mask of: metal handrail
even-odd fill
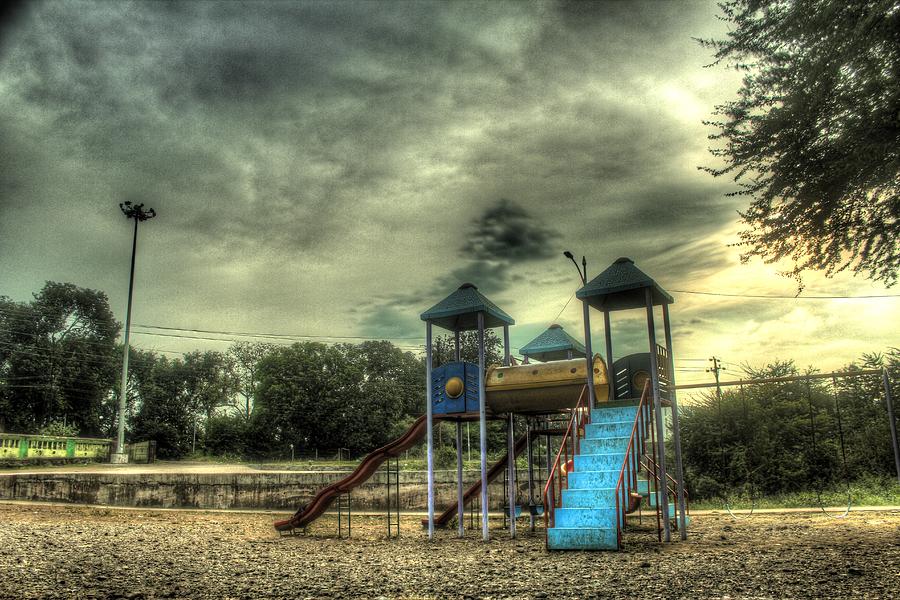
[[[621,548],[622,540],[622,532],[625,522],[625,512],[628,506],[628,495],[632,489],[637,488],[637,477],[640,466],[640,456],[643,452],[644,444],[647,436],[648,422],[652,417],[652,412],[648,410],[651,414],[645,417],[644,410],[650,408],[648,403],[650,384],[649,379],[645,384],[641,397],[620,472],[615,491],[616,507],[617,543]],[[641,449],[640,454],[635,451],[636,447]]]
[[[672,493],[673,497],[677,497],[677,480],[667,473],[666,475],[667,483],[667,489]],[[659,483],[659,478],[657,474],[657,466],[656,461],[649,457],[645,457],[645,459],[648,463],[646,467],[648,471],[653,473],[657,484]],[[690,497],[687,489],[684,490],[685,506],[685,514],[690,516]],[[676,507],[676,510],[680,510],[680,507]]]
[[[584,406],[587,393],[586,384],[582,389],[579,399],[572,412],[568,427],[563,437],[554,463],[548,475],[548,479],[542,494],[544,509],[545,544],[549,543],[549,529],[555,525],[555,509],[561,502],[561,495],[563,490],[568,488],[568,469],[564,472],[560,469],[560,464],[567,464],[569,460],[569,445],[572,444],[572,456],[578,454],[580,447],[580,439],[583,435],[584,426],[590,423],[590,410]]]

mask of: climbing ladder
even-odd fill
[[[548,549],[620,549],[622,542],[622,532],[626,524],[626,514],[637,511],[644,502],[657,514],[657,532],[662,529],[658,498],[661,494],[656,472],[655,431],[648,382],[637,405],[620,404],[587,409],[584,391],[574,411],[544,491],[546,543]],[[669,518],[676,518],[675,505],[669,504]],[[671,490],[667,498],[674,498]]]

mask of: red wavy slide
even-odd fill
[[[420,441],[426,435],[427,429],[426,415],[421,415],[402,436],[367,455],[352,473],[346,477],[323,488],[306,504],[298,509],[291,518],[273,523],[277,531],[288,531],[295,528],[302,528],[313,522],[327,510],[337,496],[350,491],[370,478],[386,459],[397,456]],[[433,423],[443,420],[443,416],[433,416]]]
[[[489,484],[495,480],[504,470],[507,466],[508,458],[508,452],[492,466],[485,475]],[[458,504],[455,503],[448,507],[445,511],[435,518],[435,525],[442,527],[447,525],[447,524],[457,512]],[[470,502],[472,498],[480,494],[482,483],[480,478],[463,493],[464,506]],[[527,441],[527,435],[522,435],[515,443],[514,448],[515,456],[518,457],[525,448]],[[422,524],[427,526],[427,519],[424,519]]]

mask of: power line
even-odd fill
[[[105,347],[109,347],[109,342],[97,341],[83,337],[78,337],[66,338],[54,341],[47,337],[45,333],[20,331],[0,328],[0,332],[10,333],[29,337],[46,339],[52,343],[58,343],[64,341],[68,341],[75,343],[93,345]]]
[[[377,337],[369,336],[325,335],[303,334],[284,334],[252,332],[222,331],[151,325],[135,324],[136,327],[141,327],[147,329],[157,329],[167,331],[182,331],[196,333],[227,335],[247,337],[258,337],[280,339],[353,339],[378,341],[383,340],[424,340],[423,336],[407,337],[395,337],[381,336]]]
[[[850,296],[828,295],[798,296],[776,295],[740,294],[732,293],[728,293],[671,289],[667,291],[678,293],[726,297],[765,299],[783,299],[806,300],[833,299],[867,299],[890,298],[900,298],[900,294],[874,295]]]
[[[566,302],[562,308],[557,315],[550,324],[551,325],[555,324],[558,320],[561,315],[565,310],[571,301],[575,296],[575,295],[574,291],[573,293]]]
[[[59,352],[55,353],[48,348],[34,345],[17,344],[12,342],[6,342],[0,341],[0,348],[4,348],[9,351],[19,353],[50,358],[64,358],[63,353]],[[76,355],[91,357],[110,361],[115,360],[115,356],[97,354],[83,351],[78,351]],[[37,350],[40,352],[30,352],[27,350],[22,350],[22,348]]]

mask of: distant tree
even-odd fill
[[[330,346],[312,341],[274,349],[260,362],[257,407],[251,423],[251,431],[265,431],[270,442],[269,450],[284,453],[289,444],[304,450],[312,448],[327,449],[346,447],[356,452],[368,451],[389,441],[396,432],[396,425],[411,414],[419,415],[424,408],[424,368],[421,360],[387,342],[371,341],[359,345],[341,344]]]
[[[171,363],[180,379],[181,388],[180,393],[184,403],[188,406],[199,416],[203,416],[207,420],[211,419],[216,408],[231,405],[239,386],[239,379],[233,369],[233,365],[223,353],[214,351],[194,351],[184,355],[182,359],[177,359]]]
[[[722,169],[707,168],[714,176],[730,175],[743,188],[733,194],[751,198],[750,208],[740,214],[747,227],[740,235],[744,262],[757,255],[767,262],[788,258],[795,264],[790,274],[799,280],[803,270],[821,270],[829,276],[848,268],[889,286],[896,283],[900,257],[900,87],[900,2],[889,0],[728,0],[719,4],[730,29],[726,40],[700,40],[715,51],[716,64],[730,65],[746,73],[737,99],[717,107],[718,120],[710,123],[721,130],[710,138],[721,143],[710,152],[726,161]]]
[[[227,355],[233,363],[233,371],[235,375],[237,393],[242,397],[242,402],[235,405],[238,411],[245,420],[249,420],[252,414],[257,387],[259,383],[258,370],[258,365],[261,359],[273,350],[276,346],[272,344],[265,343],[238,341],[229,347]]]
[[[116,354],[116,339],[120,326],[114,319],[105,293],[65,283],[47,282],[43,289],[29,303],[19,303],[0,296],[0,427],[32,433],[53,421],[67,421],[86,435],[97,435],[106,431],[110,425],[105,408],[111,401],[111,393],[120,364]]]
[[[134,394],[137,408],[132,423],[132,438],[136,440],[156,440],[158,453],[161,457],[178,458],[202,445],[204,436],[217,408],[232,403],[236,389],[235,378],[224,354],[212,351],[187,353],[183,358],[167,359],[152,352],[132,350],[130,355],[129,384],[129,395]]]
[[[706,498],[744,493],[770,494],[841,486],[845,480],[892,477],[894,466],[885,399],[880,376],[837,378],[836,385],[828,380],[781,382],[726,388],[720,398],[712,391],[699,401],[681,408],[681,436],[686,478],[693,498]],[[895,388],[900,379],[900,351],[892,350],[886,355],[863,355],[862,368],[888,367]],[[744,367],[748,380],[801,374],[792,362],[777,362],[760,369]],[[852,364],[844,370],[849,373],[860,370],[860,365]]]
[[[204,438],[204,448],[207,453],[216,456],[241,457],[245,455],[247,448],[247,420],[241,415],[227,415],[215,416],[207,423]]]
[[[135,441],[153,440],[157,442],[157,455],[161,458],[179,458],[191,451],[193,437],[193,428],[196,418],[193,408],[185,399],[178,360],[169,360],[150,351],[131,350],[129,364],[129,394],[134,394],[136,411],[131,423],[131,438]]]
[[[432,343],[432,356],[433,366],[437,367],[443,364],[454,360],[455,346],[454,335],[436,335]],[[503,342],[493,329],[487,329],[485,333],[485,365],[501,364],[503,360]],[[474,363],[478,363],[478,337],[476,331],[467,331],[460,334],[460,356],[461,360]]]

